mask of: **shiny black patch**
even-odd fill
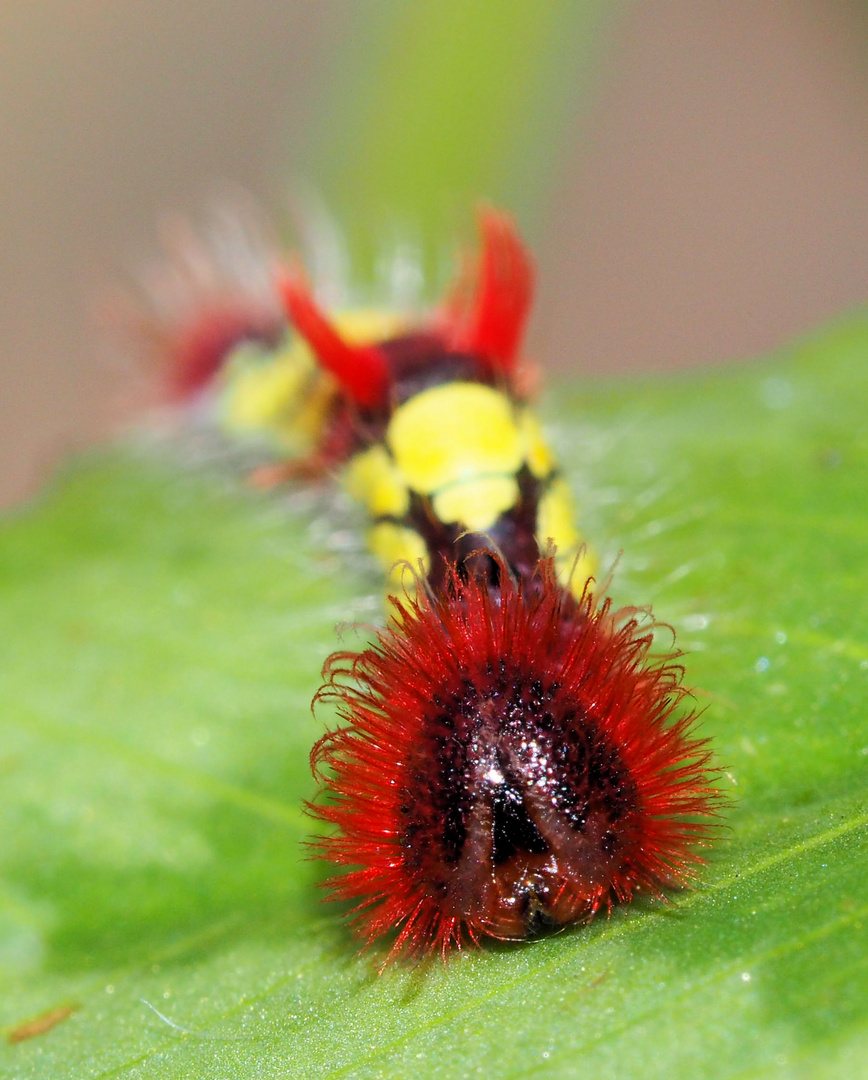
[[[490,824],[489,850],[493,869],[517,855],[539,856],[550,851],[539,816],[541,807],[552,809],[578,838],[583,837],[591,814],[605,828],[595,847],[602,858],[613,853],[616,831],[610,828],[635,806],[635,793],[615,748],[601,735],[591,718],[574,704],[561,700],[562,690],[556,683],[545,687],[538,679],[528,683],[509,674],[507,661],[502,659],[483,692],[468,680],[446,700],[438,697],[427,725],[427,739],[417,748],[418,761],[412,771],[414,782],[404,796],[409,807],[407,826],[414,865],[435,864],[445,871],[460,864],[473,814]],[[425,768],[425,762],[436,762],[436,769]]]

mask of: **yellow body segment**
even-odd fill
[[[594,578],[596,583],[599,572],[599,561],[589,548],[583,547],[578,554],[574,553],[569,559],[561,558],[556,558],[556,565],[559,579],[573,594],[577,599],[581,599],[584,593],[586,585],[589,579]]]
[[[562,478],[555,478],[540,500],[537,518],[537,539],[541,552],[545,551],[550,541],[556,546],[556,565],[561,583],[570,588],[577,597],[581,596],[588,578],[596,575],[598,571],[597,561],[593,554],[585,547],[577,557],[583,540],[574,524],[574,503],[571,490]]]
[[[357,454],[350,461],[344,476],[344,487],[349,495],[364,505],[372,517],[402,517],[408,512],[410,503],[409,492],[402,476],[383,444],[376,444]]]
[[[459,523],[466,529],[477,532],[483,532],[493,527],[498,517],[516,505],[519,497],[519,488],[514,476],[494,476],[468,480],[448,487],[434,496],[432,502],[437,519],[447,524]]]
[[[408,563],[416,570],[421,560],[423,573],[427,573],[430,565],[426,544],[421,536],[411,528],[391,522],[377,522],[368,530],[367,539],[369,549],[379,560],[387,574],[390,584],[394,586],[401,585],[405,568],[402,564]]]
[[[549,539],[554,542],[559,551],[574,548],[579,542],[580,537],[574,523],[574,505],[571,491],[563,479],[555,478],[540,500],[537,518],[537,537],[542,548]]]
[[[305,343],[297,341],[273,351],[251,344],[241,345],[230,357],[223,376],[223,420],[229,430],[268,434],[283,448],[295,455],[311,451],[324,424],[326,414],[337,389],[333,378],[319,366]]]
[[[406,328],[406,318],[395,313],[376,309],[358,309],[337,313],[332,320],[333,324],[343,339],[352,344],[363,344],[376,342],[397,336]]]
[[[445,488],[463,481],[488,476],[512,475],[520,468],[524,455],[524,444],[515,416],[515,409],[507,396],[492,388],[479,383],[451,382],[425,390],[411,398],[396,410],[387,428],[386,441],[409,487],[422,494],[432,495]]]
[[[530,409],[525,408],[521,410],[519,417],[519,424],[524,446],[524,457],[532,474],[538,479],[543,479],[550,475],[555,467],[555,458],[545,439],[539,419]]]

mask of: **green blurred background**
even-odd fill
[[[530,343],[549,368],[594,373],[684,366],[747,356],[767,350],[865,298],[868,287],[868,93],[865,4],[845,0],[783,0],[767,6],[744,0],[634,0],[275,0],[100,3],[4,0],[0,16],[0,504],[32,492],[57,459],[99,437],[140,409],[153,395],[146,376],[95,347],[88,310],[107,282],[153,250],[156,217],[167,209],[199,210],[216,178],[241,182],[278,218],[284,216],[293,184],[307,183],[323,195],[351,239],[357,273],[366,276],[383,237],[402,232],[423,244],[428,267],[440,267],[455,238],[469,235],[472,206],[483,197],[512,208],[539,256],[540,284]]]

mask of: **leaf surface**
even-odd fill
[[[352,542],[357,521],[325,494],[253,495],[219,466],[191,470],[159,453],[109,452],[77,463],[43,500],[0,530],[0,644],[2,832],[0,839],[0,1021],[12,1036],[23,1022],[53,1013],[54,1027],[0,1049],[0,1075],[19,1078],[438,1077],[850,1077],[863,1075],[868,1045],[868,858],[868,625],[868,319],[855,319],[774,360],[737,369],[613,386],[559,386],[542,408],[579,503],[583,530],[615,568],[612,591],[619,603],[648,605],[676,631],[730,797],[724,837],[709,852],[700,887],[662,904],[644,901],[540,942],[468,952],[446,964],[376,975],[377,957],[360,958],[334,910],[318,901],[319,867],[304,856],[311,825],[300,808],[313,791],[307,754],[330,717],[309,712],[322,661],[336,645],[335,624],[379,619],[379,582]],[[363,630],[344,628],[344,646],[364,641]]]

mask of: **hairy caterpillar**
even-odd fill
[[[298,273],[280,273],[265,305],[235,288],[221,321],[206,311],[199,334],[175,332],[174,384],[183,390],[205,384],[221,366],[235,371],[230,394],[234,422],[269,428],[284,452],[305,453],[310,468],[344,470],[344,484],[369,512],[368,545],[393,579],[388,624],[367,649],[331,656],[317,700],[333,701],[342,725],[317,742],[310,757],[323,794],[310,810],[333,830],[316,842],[317,854],[342,870],[326,883],[333,897],[351,901],[353,930],[368,943],[396,929],[391,955],[442,952],[482,938],[520,939],[584,919],[643,890],[660,896],[664,887],[690,883],[716,806],[708,744],[694,735],[695,715],[683,709],[682,670],[673,657],[654,657],[650,625],[595,594],[595,562],[574,524],[570,495],[523,390],[519,351],[533,292],[533,268],[509,218],[489,210],[481,216],[482,248],[475,267],[430,319],[416,323],[372,313],[328,317]],[[400,588],[400,572],[409,565],[415,573],[409,591]],[[284,324],[274,296],[282,298],[294,335]],[[248,363],[250,352],[268,355],[269,365]]]

